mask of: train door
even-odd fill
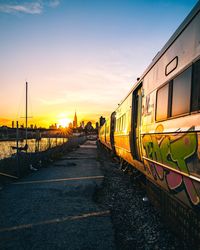
[[[110,140],[112,149],[115,154],[114,136],[114,134],[116,122],[116,112],[114,112],[111,114],[111,118],[110,133]]]
[[[142,83],[133,93],[132,118],[132,139],[133,137],[132,144],[132,153],[134,157],[135,158],[140,161],[142,161],[141,152],[141,135],[140,137],[141,125],[142,107]]]

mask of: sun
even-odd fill
[[[58,127],[60,127],[60,126],[64,128],[67,127],[68,127],[68,126],[71,121],[69,118],[62,118],[58,120]]]

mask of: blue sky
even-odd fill
[[[170,37],[197,2],[197,0],[115,0],[97,0],[56,0],[4,1],[0,0],[0,54],[1,58],[0,65],[0,83],[1,87],[0,96],[1,107],[0,112],[0,118],[6,120],[18,119],[21,114],[18,107],[21,100],[26,79],[30,85],[31,106],[34,117],[34,121],[43,125],[57,120],[61,117],[73,118],[74,111],[76,110],[80,119],[97,119],[99,115],[109,114],[132,87],[135,81],[143,72],[157,52],[161,49]]]

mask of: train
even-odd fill
[[[121,162],[125,162],[143,174],[150,185],[152,185],[173,197],[173,198],[181,203],[184,207],[189,208],[198,215],[200,211],[200,2],[199,0],[193,9],[153,60],[149,66],[137,80],[128,94],[106,120],[99,130],[99,140],[107,149],[120,158]],[[195,222],[200,225],[199,218]]]

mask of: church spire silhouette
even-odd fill
[[[77,119],[76,110],[75,113],[73,123],[73,128],[77,128]]]

